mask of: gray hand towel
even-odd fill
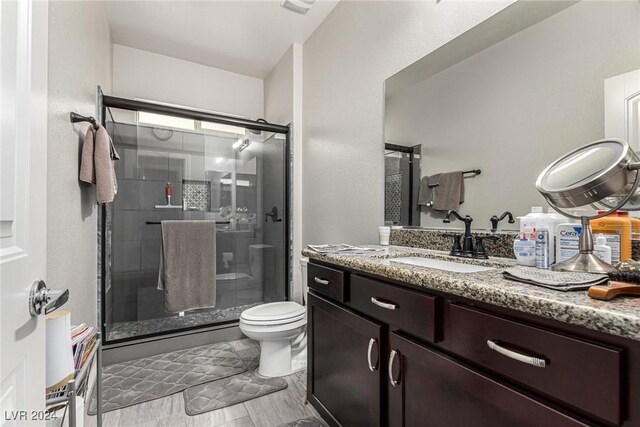
[[[162,234],[160,262],[158,282],[158,289],[165,291],[165,309],[169,312],[181,312],[194,309],[215,307],[216,301],[216,238],[215,221],[161,221]]]
[[[418,200],[419,205],[427,206],[431,206],[433,203],[433,196],[434,188],[438,186],[439,184],[441,174],[435,174],[431,176],[426,176],[421,178]]]
[[[459,171],[454,172],[442,173],[439,180],[439,184],[433,188],[433,201],[432,206],[434,210],[446,211],[459,209],[460,204],[464,202],[464,188],[463,173]]]
[[[84,182],[96,185],[96,199],[99,204],[108,203],[112,202],[117,191],[117,184],[113,162],[113,160],[118,160],[119,156],[114,147],[110,137],[104,127],[99,125],[97,130],[93,126],[89,126],[85,135],[82,150],[80,172],[79,179]]]

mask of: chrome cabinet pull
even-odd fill
[[[393,379],[393,367],[395,359],[395,358],[398,353],[396,350],[392,350],[390,354],[390,357],[388,365],[388,375],[390,383],[393,387],[396,387],[400,382],[402,373],[400,368],[399,374],[397,379]]]
[[[314,281],[319,284],[325,285],[329,285],[331,281],[317,277],[314,277]]]
[[[380,307],[391,310],[395,310],[399,307],[396,304],[382,301],[376,297],[372,297],[371,300],[372,303]]]
[[[510,350],[501,346],[495,342],[491,340],[487,340],[487,344],[490,349],[498,353],[515,360],[537,367],[542,368],[546,368],[546,361],[543,359],[531,356],[529,356]]]
[[[369,369],[373,372],[377,370],[377,359],[375,365],[372,361],[372,354],[371,356],[373,345],[377,343],[377,339],[371,338],[369,342],[367,356],[368,365]]]

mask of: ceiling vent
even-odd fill
[[[281,2],[281,6],[294,12],[302,14],[306,14],[313,6],[317,0],[284,0]]]

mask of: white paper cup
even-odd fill
[[[380,226],[379,229],[379,244],[383,246],[388,246],[389,244],[389,239],[391,231],[391,228],[387,226]]]

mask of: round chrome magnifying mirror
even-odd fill
[[[618,139],[604,139],[587,144],[566,154],[548,166],[539,176],[536,183],[537,190],[542,194],[553,209],[568,217],[581,220],[582,228],[579,243],[579,253],[571,259],[553,265],[552,270],[599,273],[608,273],[616,269],[593,255],[593,238],[589,224],[589,220],[604,217],[619,209],[635,196],[640,182],[640,160],[626,141]],[[582,206],[591,206],[596,209],[606,211],[600,214],[588,216],[577,216],[566,212],[562,209],[580,207]]]

